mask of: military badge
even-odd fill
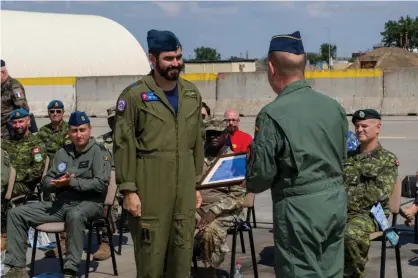
[[[57,169],[58,167],[58,172],[62,173],[66,171],[67,169],[67,163],[65,162],[61,162],[61,164],[60,162],[58,166]]]
[[[196,98],[197,96],[196,92],[192,91],[186,91],[184,95],[184,97],[189,98]]]
[[[20,112],[16,111],[15,115],[17,116],[15,117],[20,117]]]
[[[157,96],[152,92],[142,92],[141,95],[141,99],[144,101],[157,101],[159,100],[158,96]]]
[[[126,106],[126,104],[127,104],[125,100],[120,100],[117,105],[117,109],[119,112],[123,112],[125,110]]]
[[[43,158],[42,154],[38,153],[34,155],[34,158],[35,162],[40,162],[44,159]]]
[[[360,111],[359,114],[360,117],[363,118],[365,117],[365,113],[362,111]]]
[[[84,121],[85,121],[85,117],[83,116],[81,116],[81,120]]]
[[[40,152],[40,148],[36,148],[32,150],[32,153],[35,154]]]
[[[54,105],[57,109],[59,106],[58,101],[57,103],[56,101]]]

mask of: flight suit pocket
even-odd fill
[[[191,231],[192,227],[192,223],[194,224],[195,216],[194,210],[190,211],[189,215],[185,214],[177,214],[174,216],[175,220],[175,228],[175,232],[174,236],[173,241],[174,246],[185,249],[190,249],[191,247],[191,241],[192,233]],[[194,225],[193,226],[194,229]]]
[[[149,216],[141,216],[141,222],[139,234],[140,238],[140,246],[141,252],[149,255],[155,252],[154,248],[156,239],[157,231],[159,227],[159,220],[157,217]]]

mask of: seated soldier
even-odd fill
[[[38,183],[40,184],[45,164],[45,160],[47,156],[45,144],[36,136],[30,132],[30,119],[29,114],[23,107],[12,111],[10,116],[11,122],[11,127],[13,130],[10,140],[2,140],[2,148],[7,154],[11,164],[16,170],[16,177],[12,193],[12,198],[22,195],[33,194]],[[4,245],[6,234],[2,233],[2,247]],[[7,190],[7,188],[2,189],[2,200]],[[4,206],[2,206],[2,214],[5,213]]]
[[[55,155],[50,168],[42,181],[43,190],[55,193],[57,198],[54,202],[46,201],[33,203],[13,208],[7,213],[7,221],[8,247],[4,263],[12,268],[5,276],[7,278],[28,277],[26,270],[27,232],[29,228],[45,223],[65,221],[66,243],[67,252],[64,263],[64,278],[75,278],[81,259],[84,243],[84,231],[88,222],[104,214],[104,203],[111,175],[111,162],[109,152],[103,147],[96,143],[95,139],[91,137],[91,128],[89,119],[85,113],[77,111],[71,114],[69,121],[69,135],[72,143],[61,148]]]
[[[229,251],[226,241],[227,237],[227,230],[232,227],[237,221],[244,220],[243,207],[242,207],[245,197],[245,189],[238,185],[235,186],[204,190],[200,191],[202,200],[201,206],[196,213],[196,221],[198,232],[196,237],[200,239],[200,255],[205,266],[210,269],[212,275],[216,278],[216,269],[220,266],[224,259],[225,253]],[[218,140],[216,145],[217,147],[213,147],[212,141],[220,136],[226,140],[230,138],[222,135],[226,128],[225,123],[220,120],[211,119],[206,122],[207,137],[208,147],[205,152],[205,161],[203,173],[207,171],[211,164],[217,156],[222,154],[233,153],[231,146],[225,144],[225,141]]]
[[[379,142],[378,136],[381,128],[381,118],[378,112],[372,109],[365,109],[357,111],[353,114],[352,121],[355,126],[355,130],[361,145],[354,151],[348,153],[348,157],[344,165],[344,183],[346,188],[348,201],[348,220],[345,233],[345,275],[353,277],[364,277],[365,266],[368,260],[368,253],[371,243],[369,236],[372,233],[380,230],[378,225],[370,212],[371,208],[378,202],[380,202],[387,218],[389,215],[389,197],[391,196],[398,174],[398,170],[399,162],[394,154],[383,148]]]

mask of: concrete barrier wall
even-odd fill
[[[385,70],[384,75],[384,95],[382,109],[382,113],[385,115],[399,115],[418,114],[418,68],[402,68],[400,69],[393,69]]]
[[[54,77],[50,78],[17,78],[19,82],[21,82],[25,89],[26,95],[31,111],[35,116],[40,117],[47,116],[47,106],[51,100],[56,99],[63,101],[65,109],[68,113],[74,111],[76,106],[75,99],[76,101],[76,90],[75,86],[76,82],[76,77]]]
[[[379,111],[384,115],[405,115],[418,113],[418,68],[389,69],[384,71],[379,69],[355,70],[309,71],[305,76],[312,88],[337,100],[345,109],[349,115],[358,109],[373,108]],[[138,80],[141,76],[115,76],[111,77],[92,77],[28,78],[18,79],[25,87],[30,107],[36,116],[47,116],[46,107],[51,99],[62,99],[66,107],[66,112],[70,112],[76,109],[87,112],[89,116],[105,117],[107,108],[115,104],[118,97],[124,88]],[[270,87],[266,72],[256,72],[252,73],[184,74],[183,78],[192,82],[197,86],[205,101],[216,115],[221,115],[228,107],[237,109],[246,116],[255,116],[264,105],[274,100],[276,96]]]

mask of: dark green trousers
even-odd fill
[[[344,234],[347,217],[347,208],[346,193],[341,185],[341,189],[335,189],[303,195],[287,197],[279,201],[273,200],[273,207],[275,251],[275,269],[276,277],[285,278],[339,278],[343,277],[344,267]]]
[[[38,202],[16,207],[9,210],[7,216],[7,249],[4,263],[9,266],[26,267],[26,257],[28,233],[29,228],[35,226],[46,223],[55,222],[61,222],[65,221],[66,243],[67,252],[64,263],[64,269],[68,269],[78,271],[79,265],[82,255],[84,243],[84,231],[89,220],[96,218],[103,215],[103,205],[95,202],[84,201],[80,202],[68,202],[56,201],[54,202]]]

